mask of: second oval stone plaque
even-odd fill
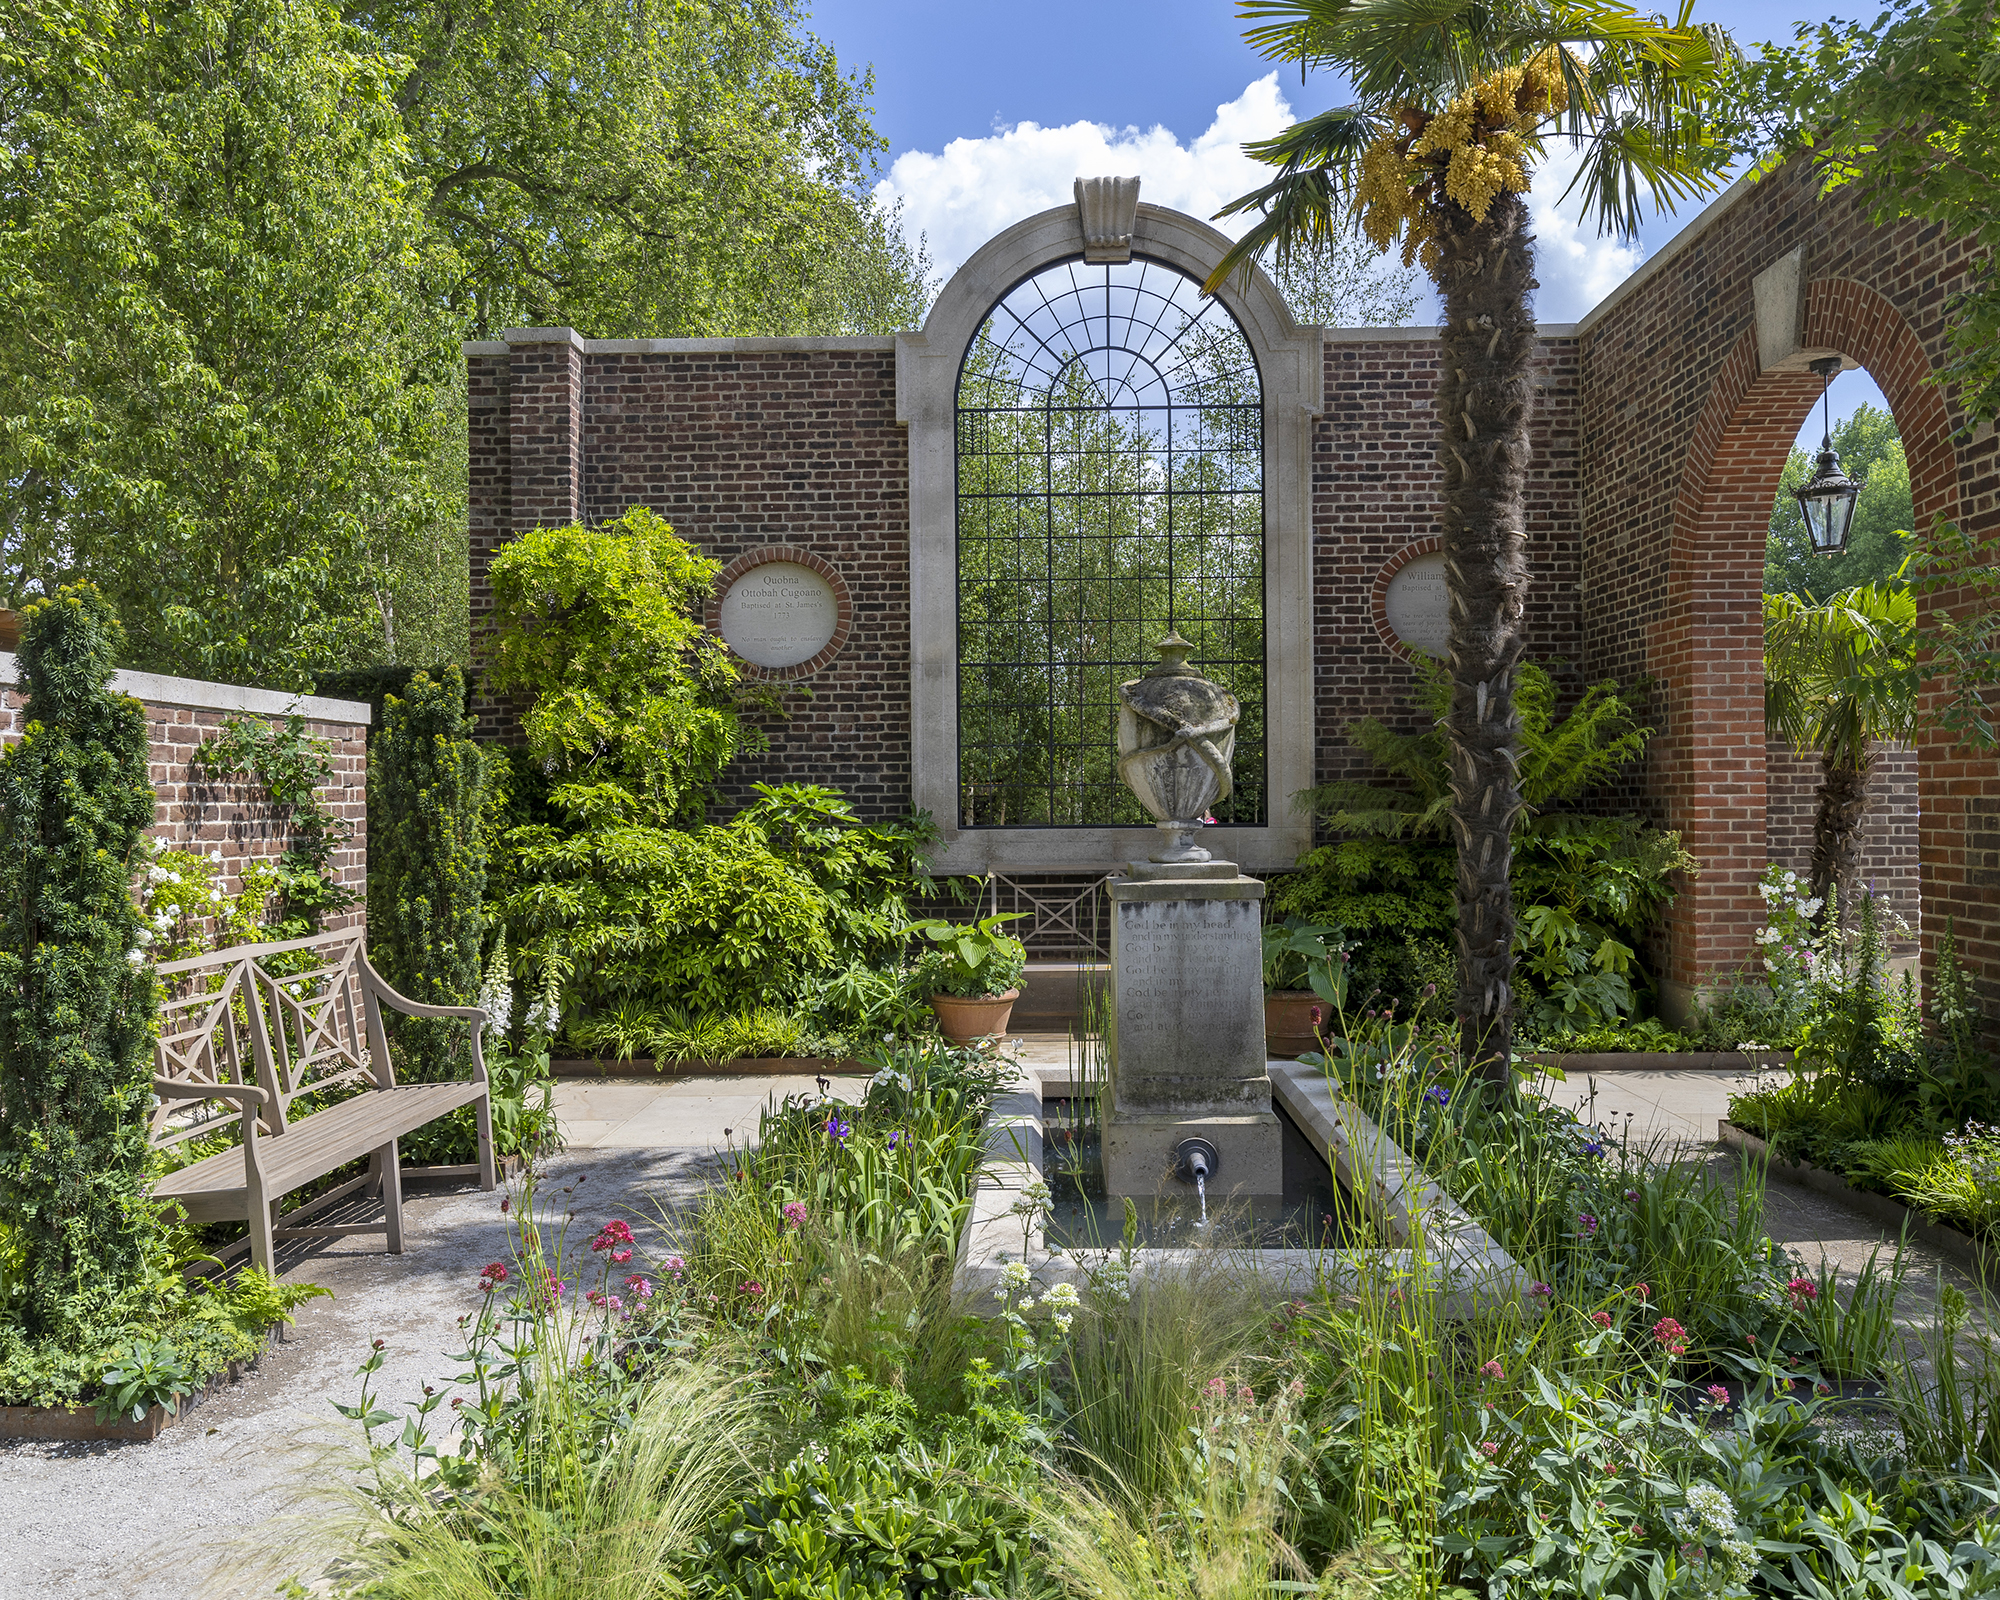
[[[719,626],[725,642],[749,663],[767,669],[789,668],[811,660],[832,641],[839,621],[839,603],[830,582],[809,568],[795,562],[771,561],[751,568],[730,585],[720,604]]]

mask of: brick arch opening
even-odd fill
[[[1873,376],[1897,421],[1910,471],[1915,520],[1920,527],[1958,512],[1950,420],[1922,344],[1896,307],[1873,287],[1848,278],[1812,281],[1805,296],[1801,351],[1780,370],[1761,370],[1756,328],[1746,327],[1721,363],[1692,434],[1674,509],[1665,606],[1649,650],[1665,694],[1651,756],[1654,791],[1666,798],[1666,820],[1703,867],[1666,915],[1664,975],[1670,1003],[1686,1004],[1697,983],[1749,964],[1763,916],[1757,884],[1766,861],[1768,779],[1763,709],[1762,595],[1764,555],[1771,510],[1797,431],[1820,396],[1820,380],[1802,367],[1812,356],[1838,353]],[[1930,860],[1934,785],[1919,741],[1920,854]]]

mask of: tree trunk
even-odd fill
[[[1873,751],[1864,745],[1857,758],[1822,757],[1823,778],[1818,790],[1809,873],[1815,895],[1825,899],[1829,885],[1837,887],[1837,906],[1843,918],[1853,913],[1859,884],[1860,827],[1866,810],[1866,787],[1874,762]]]
[[[1447,721],[1457,858],[1459,985],[1456,1007],[1465,1059],[1489,1079],[1511,1092],[1514,911],[1511,895],[1511,832],[1522,806],[1514,763],[1518,724],[1514,703],[1516,671],[1525,643],[1523,619],[1528,580],[1523,505],[1531,398],[1527,373],[1534,342],[1532,241],[1523,197],[1502,193],[1480,222],[1452,202],[1443,206],[1437,279],[1445,307],[1438,391],[1444,556],[1450,602],[1451,703]]]

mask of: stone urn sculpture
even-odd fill
[[[1232,792],[1231,761],[1240,708],[1235,696],[1186,665],[1193,644],[1172,632],[1155,646],[1162,661],[1143,677],[1120,684],[1117,731],[1118,771],[1164,834],[1161,848],[1150,859],[1157,864],[1198,863],[1210,861],[1210,853],[1193,842],[1210,811]]]

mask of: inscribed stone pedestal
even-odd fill
[[[794,562],[770,562],[751,568],[732,584],[721,601],[719,620],[723,638],[739,656],[759,667],[778,670],[811,661],[832,640],[838,624],[838,602],[831,585],[813,570]]]
[[[1210,1198],[1242,1202],[1259,1215],[1278,1210],[1282,1197],[1281,1131],[1271,1103],[1263,1022],[1260,927],[1261,881],[1240,876],[1232,863],[1212,862],[1178,869],[1135,862],[1132,876],[1109,885],[1112,908],[1110,1074],[1112,1106],[1103,1138],[1107,1192],[1144,1198],[1176,1189],[1172,1173],[1175,1149],[1185,1138],[1205,1137],[1222,1155]]]

